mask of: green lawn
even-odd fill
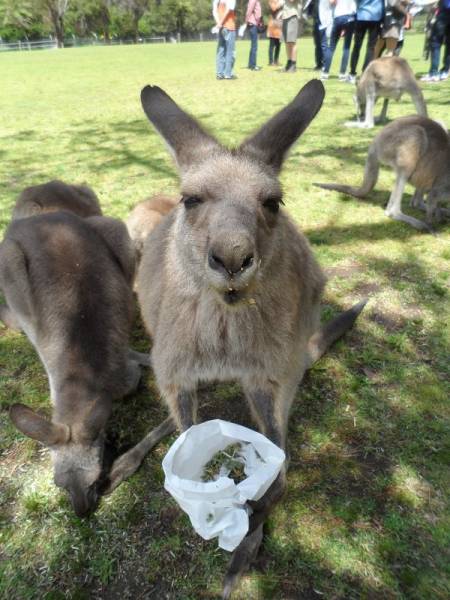
[[[449,599],[450,529],[448,505],[450,444],[449,409],[449,227],[440,225],[438,237],[424,234],[386,218],[382,211],[393,183],[393,173],[383,170],[375,192],[364,202],[313,187],[312,181],[360,182],[368,146],[376,131],[347,130],[342,123],[353,117],[352,87],[331,78],[323,108],[289,158],[282,174],[287,209],[305,232],[330,279],[323,304],[326,317],[368,295],[370,301],[355,329],[306,375],[290,420],[288,492],[270,518],[263,548],[253,570],[243,580],[235,597],[242,599]],[[177,175],[164,146],[147,121],[140,106],[139,91],[147,82],[160,85],[225,143],[235,144],[293,97],[313,74],[313,42],[304,38],[299,42],[298,74],[288,76],[266,66],[267,42],[260,43],[259,62],[265,69],[256,73],[245,70],[249,42],[238,42],[237,82],[215,81],[214,43],[94,48],[0,54],[0,230],[5,231],[16,194],[26,186],[55,178],[90,184],[98,194],[106,214],[124,218],[133,205],[154,192],[177,192]],[[48,385],[43,368],[26,337],[0,328],[0,495],[0,597],[7,599],[162,598],[181,600],[217,597],[229,555],[195,535],[186,517],[163,489],[162,459],[174,437],[154,450],[139,472],[104,501],[92,519],[75,518],[64,495],[54,488],[48,452],[16,431],[9,422],[7,409],[16,400],[49,412]],[[121,446],[130,445],[166,415],[150,373],[146,373],[139,394],[116,405],[109,435]],[[219,416],[240,421],[242,400],[238,386],[222,385],[205,391],[202,418]],[[450,125],[450,83],[424,87],[430,115]],[[403,52],[418,75],[428,70],[421,56],[422,36],[409,35]],[[390,107],[390,118],[413,112],[407,97]],[[149,339],[137,323],[132,345],[143,350],[149,347]],[[331,71],[337,74],[340,48]]]

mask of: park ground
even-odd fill
[[[360,182],[368,146],[377,130],[347,130],[342,123],[354,117],[353,88],[336,80],[340,49],[334,63],[323,108],[289,156],[281,176],[287,210],[304,231],[329,278],[323,309],[325,319],[365,297],[370,301],[354,329],[308,373],[294,403],[289,430],[290,465],[287,494],[270,517],[262,550],[253,568],[241,583],[236,595],[240,600],[273,599],[446,599],[450,597],[450,522],[448,506],[450,447],[449,403],[449,227],[441,224],[435,237],[384,217],[383,209],[393,182],[393,173],[384,168],[375,190],[365,202],[313,187],[313,181]],[[313,77],[313,42],[306,38],[299,41],[298,74],[287,75],[266,66],[267,42],[259,44],[260,73],[245,70],[249,42],[238,42],[237,81],[215,81],[214,43],[90,48],[0,55],[1,89],[0,134],[0,232],[6,229],[15,197],[26,186],[57,178],[72,182],[86,182],[97,192],[105,213],[122,219],[137,202],[156,192],[177,193],[177,175],[164,145],[144,118],[138,95],[145,83],[159,84],[226,144],[235,144],[291,99],[305,82]],[[8,405],[20,401],[49,414],[48,385],[43,368],[26,337],[0,328],[0,597],[7,599],[154,599],[189,600],[217,598],[229,555],[196,535],[187,518],[163,489],[162,459],[174,436],[154,450],[138,473],[102,502],[97,514],[83,521],[74,516],[64,494],[53,486],[49,452],[17,432],[8,420]],[[109,435],[120,447],[130,446],[166,416],[150,372],[145,372],[139,393],[115,405]],[[239,387],[229,384],[203,390],[202,419],[218,416],[248,424]],[[430,115],[450,126],[449,81],[423,88]],[[426,72],[427,64],[421,57],[423,37],[409,34],[404,52],[417,76]],[[413,106],[407,97],[390,107],[389,118],[413,113]],[[133,347],[145,351],[151,344],[139,322],[133,333]],[[403,204],[407,211],[412,191],[409,187]]]

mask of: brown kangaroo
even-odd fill
[[[306,239],[282,209],[282,190],[277,177],[287,151],[309,124],[321,107],[324,95],[323,84],[315,80],[309,82],[289,104],[235,150],[225,149],[159,87],[146,86],[141,95],[144,111],[174,153],[181,177],[182,203],[161,221],[146,241],[137,279],[139,300],[146,327],[153,337],[152,363],[160,391],[178,428],[183,432],[197,420],[197,387],[199,382],[237,380],[241,383],[254,418],[260,431],[281,447],[285,448],[289,412],[298,386],[305,372],[333,342],[352,326],[364,303],[342,314],[324,328],[320,329],[320,304],[325,278],[311,251]],[[262,541],[263,522],[285,489],[285,475],[283,471],[261,500],[254,504],[249,533],[233,553],[222,596],[228,598],[237,580],[256,554]]]
[[[365,70],[357,84],[355,101],[356,103],[358,120],[345,123],[347,127],[373,128],[375,123],[385,123],[389,99],[399,100],[405,91],[410,95],[418,114],[427,117],[427,111],[424,97],[411,68],[405,59],[395,56],[387,56],[372,61]],[[374,120],[374,112],[376,100],[380,97],[384,98],[381,114],[378,118]],[[362,116],[364,120],[360,122]]]
[[[51,422],[23,404],[14,404],[10,410],[11,419],[20,431],[50,447],[53,461],[55,485],[68,491],[74,510],[78,516],[86,515],[96,508],[104,484],[111,490],[136,469],[145,454],[158,439],[149,436],[124,458],[120,457],[112,466],[111,477],[104,481],[103,457],[105,427],[111,411],[112,400],[133,392],[140,378],[139,354],[128,350],[128,339],[132,316],[132,293],[130,284],[134,275],[134,256],[132,246],[124,224],[117,220],[104,217],[81,218],[68,212],[55,212],[12,221],[0,246],[0,289],[6,299],[0,317],[24,331],[36,349],[48,375],[53,412]],[[174,428],[170,419],[156,432],[160,437]]]
[[[44,213],[65,210],[73,213],[81,217],[100,216],[102,213],[97,196],[89,187],[82,185],[71,185],[59,180],[54,180],[46,183],[25,188],[21,193],[17,199],[12,215],[13,220]]]
[[[441,214],[449,213],[437,205],[441,202],[448,202],[450,198],[450,135],[440,124],[428,118],[420,116],[409,116],[397,119],[385,127],[374,139],[369,147],[363,182],[360,187],[337,184],[314,184],[325,189],[334,190],[360,198],[368,196],[377,182],[380,163],[393,168],[396,174],[396,181],[385,210],[386,215],[396,220],[402,221],[420,230],[430,230],[435,217],[440,218]],[[426,210],[427,223],[402,213],[401,204],[404,189],[407,182],[411,183],[416,189],[410,205]],[[423,202],[423,194],[427,194],[427,204]]]
[[[145,240],[149,234],[162,219],[166,215],[180,202],[179,198],[175,198],[163,195],[157,195],[137,204],[130,213],[125,222],[130,236],[133,242],[138,258],[141,256]]]

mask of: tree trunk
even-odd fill
[[[54,8],[49,6],[49,10],[50,16],[53,26],[58,48],[64,48],[64,19],[63,15],[60,15],[58,11]]]
[[[110,44],[111,43],[110,32],[110,16],[109,11],[107,6],[103,6],[102,8],[101,17],[103,27],[104,39],[106,44]]]
[[[138,11],[134,11],[133,14],[133,20],[134,40],[136,44],[137,44],[139,40],[139,20],[141,15]]]

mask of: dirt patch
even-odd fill
[[[403,316],[395,313],[393,313],[373,311],[369,316],[369,319],[373,322],[383,327],[386,331],[391,333],[401,331],[405,326],[405,320]]]
[[[336,277],[346,278],[354,274],[362,271],[364,267],[356,261],[348,261],[344,263],[333,267],[325,268],[325,273],[329,279]]]

